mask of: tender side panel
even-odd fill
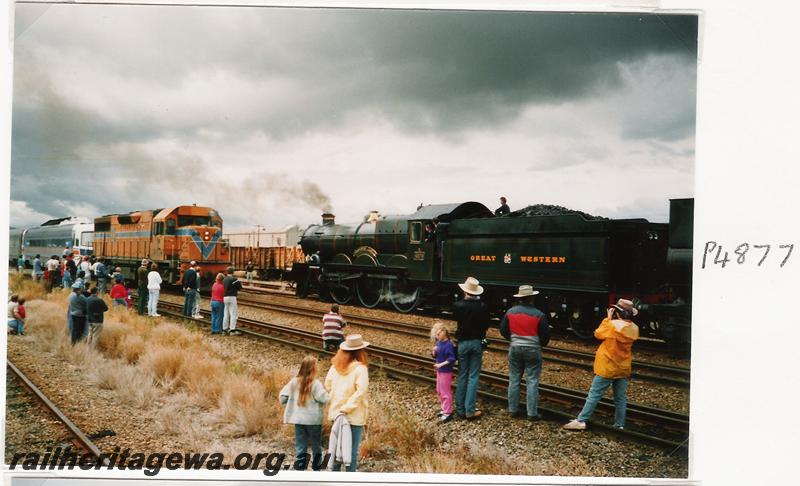
[[[461,282],[468,276],[477,276],[482,283],[513,286],[530,283],[541,289],[559,289],[594,292],[608,292],[607,238],[603,236],[589,235],[567,236],[535,236],[452,238],[444,243],[444,258],[442,270],[442,280],[448,282]]]

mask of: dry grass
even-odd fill
[[[116,361],[108,361],[106,365],[97,367],[92,372],[92,381],[101,388],[115,391],[122,402],[138,408],[146,408],[154,404],[159,395],[151,376],[138,370],[133,366]]]
[[[264,387],[257,381],[247,376],[232,375],[227,378],[219,403],[219,412],[221,420],[231,425],[230,432],[233,436],[245,436],[259,433],[275,427],[280,423],[280,407],[276,400],[266,400]]]
[[[9,277],[9,288],[14,293],[26,299],[26,301],[42,300],[46,299],[49,294],[42,283],[33,281],[30,277],[20,274],[14,274]]]
[[[165,388],[171,389],[180,386],[180,380],[186,358],[186,354],[182,349],[156,345],[149,345],[145,353],[141,356],[137,368],[149,371],[154,377],[157,384]]]
[[[437,445],[437,441],[431,429],[420,423],[418,418],[410,414],[404,413],[395,413],[389,414],[381,410],[375,410],[370,413],[367,423],[367,433],[360,447],[360,457],[370,457],[374,459],[379,459],[387,455],[391,455],[396,451],[429,451]]]

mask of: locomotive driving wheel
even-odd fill
[[[402,313],[408,313],[415,309],[420,304],[422,291],[419,286],[407,281],[394,280],[389,283],[389,298],[394,308]]]
[[[332,299],[337,303],[341,305],[348,304],[352,299],[353,295],[352,290],[349,286],[342,283],[339,283],[334,286],[330,288],[329,292]]]
[[[361,277],[356,284],[356,293],[359,301],[364,307],[371,308],[375,308],[380,303],[384,289],[384,280],[366,277]]]
[[[567,314],[569,325],[573,333],[578,337],[582,339],[589,339],[593,337],[594,333],[594,327],[592,307],[586,304],[573,304],[568,311]]]

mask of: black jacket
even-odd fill
[[[490,322],[489,309],[487,304],[483,301],[476,299],[462,299],[452,305],[453,314],[458,323],[456,333],[456,338],[460,341],[475,339],[484,339]]]
[[[100,298],[96,296],[92,296],[87,299],[87,321],[91,323],[103,323],[104,319],[103,313],[108,310],[106,303]]]
[[[193,268],[189,268],[184,272],[183,279],[183,289],[190,289],[197,290],[198,286],[197,277],[197,272]]]
[[[241,289],[242,285],[238,278],[232,275],[228,275],[223,279],[224,293],[224,297],[236,297]]]

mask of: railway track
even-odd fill
[[[287,289],[293,289],[293,287],[289,282],[281,283],[261,281],[254,281],[254,285],[245,285],[242,290],[257,295],[278,295],[296,298],[294,292]],[[639,349],[662,353],[667,352],[668,348],[666,342],[656,339],[642,338],[637,341],[635,346]],[[558,328],[552,328],[552,331],[574,337],[571,331]],[[443,320],[449,320],[446,316],[450,314],[449,312],[438,312],[437,315]],[[493,321],[495,328],[500,320],[494,317]],[[423,310],[422,314],[427,314]]]
[[[61,422],[68,431],[75,451],[81,454],[90,454],[95,460],[102,459],[102,465],[108,465],[108,457],[101,457],[101,451],[88,436],[79,429],[75,423],[71,420],[16,366],[9,360],[7,360],[7,368],[12,374],[49,413]]]
[[[672,449],[685,448],[689,425],[687,415],[671,411],[649,407],[629,402],[627,409],[628,421],[634,428],[621,430],[594,420],[589,422],[592,428],[608,434],[630,438]],[[376,358],[370,365],[392,376],[435,385],[431,359],[413,354],[372,345],[369,349],[370,356]],[[317,354],[333,354],[322,349],[318,333],[246,318],[239,318],[237,329],[245,334],[266,339]],[[545,404],[539,407],[541,414],[547,418],[564,421],[575,417],[585,400],[586,392],[552,385],[540,384],[540,400]],[[498,373],[482,371],[480,377],[482,388],[478,393],[484,398],[505,404],[507,400],[508,377]],[[159,307],[162,313],[189,320],[196,321],[180,314],[181,306],[175,303],[160,301]],[[597,408],[596,414],[607,417],[613,415],[614,406],[611,400],[603,398]],[[521,386],[522,404],[525,396],[525,382]],[[209,316],[210,312],[203,310],[203,316]],[[425,374],[420,374],[418,370],[424,370]],[[174,313],[165,309],[175,309]]]
[[[639,361],[634,361],[632,376],[637,379],[688,388],[690,383],[690,372],[688,368],[669,366]],[[369,318],[347,314],[343,314],[348,323],[356,326],[407,335],[423,339],[428,339],[430,330],[427,326],[376,318]],[[543,360],[551,362],[589,370],[593,369],[594,353],[590,353],[553,346],[542,347]],[[277,303],[270,303],[239,297],[239,303],[265,310],[287,313],[304,317],[320,318],[319,311],[303,307]],[[509,346],[506,340],[490,338],[488,351],[507,353]]]

